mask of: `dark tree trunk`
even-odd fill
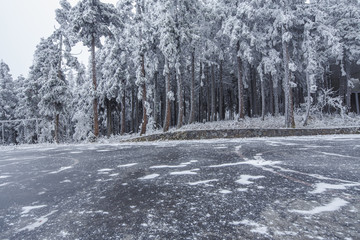
[[[347,61],[346,60],[345,65],[346,79],[345,84],[346,94],[345,92],[346,97],[346,101],[347,111],[349,112],[351,109],[351,83],[350,85],[351,78],[350,74],[351,68],[351,64]]]
[[[211,121],[216,121],[216,92],[215,79],[214,66],[212,63],[211,68]]]
[[[97,89],[96,70],[95,50],[95,38],[94,34],[92,34],[91,45],[91,49],[92,67],[92,73],[93,89],[95,93],[95,95],[93,101],[94,128],[94,134],[96,138],[99,136],[99,132],[98,113],[98,100],[96,95]]]
[[[258,87],[257,86],[257,74],[256,69],[257,68],[253,67],[251,69],[252,74],[251,75],[251,79],[252,85],[251,83],[252,89],[252,90],[251,94],[253,98],[253,107],[252,112],[253,116],[258,116],[259,114],[259,99],[257,91]]]
[[[195,120],[195,51],[192,52],[191,63],[191,76],[192,74],[191,82],[191,86],[190,106],[191,104],[190,109],[189,120],[189,124],[193,123]]]
[[[107,137],[109,137],[114,133],[112,132],[113,126],[111,112],[112,112],[111,105],[111,101],[109,99],[105,99],[107,115]]]
[[[266,109],[265,100],[265,80],[263,78],[265,77],[261,77],[261,83],[260,81],[261,87],[261,106],[262,104],[261,109],[261,118],[263,122],[265,119],[265,107]]]
[[[203,92],[202,73],[203,75],[202,69],[203,71],[202,66],[202,62],[200,62],[199,77],[200,86],[199,89],[199,104],[198,109],[199,107],[198,114],[198,120],[199,122],[203,122],[203,104],[202,100],[203,96]]]
[[[143,113],[143,117],[141,130],[140,135],[142,135],[146,133],[146,129],[148,121],[147,111],[146,107],[147,100],[147,96],[146,83],[144,82],[141,87],[142,93],[142,97]],[[144,55],[142,55],[141,58],[141,71],[142,77],[146,78],[145,77],[145,68]]]
[[[269,86],[270,84],[269,91],[269,110],[271,115],[274,116],[274,101],[273,97],[274,95],[273,84],[272,75],[269,75]]]
[[[207,71],[206,72],[206,89],[207,89],[206,93],[207,101],[206,99],[207,113],[207,120],[208,122],[211,121],[211,94],[210,77],[210,71],[208,66],[206,66]]]
[[[242,79],[242,62],[240,56],[238,56],[240,48],[240,42],[238,42],[237,45],[237,57],[238,83],[238,93],[239,111],[239,119],[244,119],[244,89]]]
[[[58,112],[55,116],[55,127],[54,138],[56,143],[59,143],[59,115]]]
[[[171,119],[171,102],[172,100],[169,95],[171,90],[171,79],[169,66],[167,62],[166,63],[166,67],[168,71],[166,74],[166,81],[165,85],[166,89],[165,94],[166,101],[165,112],[165,117],[163,131],[166,132],[169,130]]]
[[[159,104],[158,87],[158,72],[156,71],[154,75],[154,111],[154,121],[156,128],[159,126]]]
[[[290,84],[291,79],[291,75],[289,67],[290,57],[289,55],[288,44],[287,42],[283,40],[282,43],[283,56],[285,75],[283,84],[285,97],[285,125],[287,128],[291,127],[295,128],[294,121],[293,109],[292,90]],[[284,35],[286,31],[285,26],[282,26],[282,35]]]
[[[139,100],[137,95],[138,95],[137,91],[139,90],[135,90],[135,94],[134,98],[135,102],[135,118],[134,116],[135,121],[134,128],[135,126],[134,132],[136,132],[137,133],[139,129],[139,123],[140,109],[139,104],[140,106]]]
[[[272,86],[273,90],[274,102],[274,112],[275,116],[279,116],[279,89],[278,87],[279,85],[277,77],[276,77],[274,82],[273,80],[273,84]]]
[[[224,120],[225,115],[224,112],[224,97],[223,80],[223,60],[221,60],[220,63],[220,67],[219,72],[220,70],[219,77],[220,82],[219,85],[220,85],[219,88],[219,114],[220,120]]]
[[[306,126],[308,123],[309,115],[310,115],[311,99],[310,82],[310,76],[308,71],[306,71],[306,76],[307,92],[307,101],[306,114],[303,126]]]
[[[125,89],[122,90],[121,108],[121,127],[120,134],[123,135],[125,134],[126,128],[126,111],[125,113],[126,109],[126,97],[125,93],[126,93]]]
[[[177,96],[178,108],[177,123],[177,127],[178,129],[182,127],[183,123],[184,112],[183,99],[184,98],[183,93],[183,85],[182,87],[183,82],[182,77],[183,77],[181,72],[180,72],[178,73],[177,74]]]

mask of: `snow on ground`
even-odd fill
[[[228,120],[211,122],[201,123],[188,124],[178,129],[176,127],[170,128],[169,132],[179,132],[189,130],[206,130],[229,129],[274,129],[285,128],[284,122],[285,124],[284,116],[275,117],[271,116],[266,116],[263,122],[260,117],[258,118],[252,118],[246,117],[242,121],[234,120]],[[306,127],[303,126],[303,115],[295,115],[296,128],[304,129],[327,128],[360,127],[360,115],[354,115],[341,117],[340,115],[324,115],[320,117],[313,116]],[[104,138],[100,139],[99,143],[106,143],[117,142],[122,140],[126,140],[134,138],[139,137],[139,134],[127,134],[123,136],[115,136],[108,138],[110,139]],[[163,129],[153,130],[149,129],[144,136],[149,135],[155,134],[159,134],[163,133]],[[172,147],[170,146],[157,146],[160,147]],[[223,146],[219,146],[218,149],[224,148]],[[275,146],[277,144],[274,142]]]
[[[232,225],[243,225],[248,226],[252,228],[250,231],[254,233],[257,233],[263,235],[268,235],[268,228],[265,226],[261,224],[257,223],[253,221],[247,220],[243,220],[238,222],[236,221],[229,223]]]
[[[219,190],[219,193],[224,194],[228,194],[232,193],[232,191],[224,189]]]
[[[139,180],[150,180],[156,178],[160,176],[159,174],[149,174],[151,175],[147,175],[143,177],[139,178]]]
[[[121,168],[131,167],[136,165],[139,163],[131,163],[129,164],[119,165],[116,167]]]
[[[187,184],[193,186],[198,185],[207,184],[212,182],[216,182],[220,180],[218,179],[213,179],[209,180],[206,180],[194,182],[190,182]]]
[[[195,175],[198,173],[195,171],[199,171],[201,169],[191,169],[193,170],[182,171],[170,172],[170,175]]]
[[[311,215],[318,214],[323,212],[327,212],[336,211],[340,209],[348,204],[348,202],[340,198],[335,198],[328,204],[323,206],[315,207],[314,209],[310,210],[289,210],[289,212],[292,212],[307,215]]]
[[[31,231],[39,227],[44,224],[48,221],[48,217],[53,214],[57,212],[57,210],[55,210],[51,212],[50,213],[35,219],[33,223],[28,225],[23,228],[19,229],[18,232],[24,231],[26,230]]]
[[[317,183],[315,184],[315,188],[314,190],[309,192],[309,193],[316,194],[322,193],[330,189],[344,190],[348,187],[360,186],[360,183],[346,184],[331,184],[320,182],[322,183]]]
[[[43,208],[48,206],[46,205],[39,205],[35,206],[28,206],[22,207],[22,212],[19,214],[23,215],[26,214],[35,209],[38,209]]]
[[[59,170],[48,173],[50,174],[56,174],[69,169],[73,168],[73,166],[68,166],[66,167],[61,167]]]
[[[245,175],[241,175],[239,180],[236,181],[236,183],[237,183],[245,185],[253,184],[254,182],[248,180],[254,180],[258,179],[265,178],[265,176],[255,176]]]
[[[102,173],[106,172],[109,172],[115,170],[113,169],[106,168],[98,170],[99,173],[104,172]]]

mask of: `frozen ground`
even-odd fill
[[[360,239],[360,135],[337,136],[216,140],[145,143],[16,146],[0,148],[0,239],[354,239]]]

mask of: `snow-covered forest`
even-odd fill
[[[360,83],[355,74],[360,62],[360,1],[356,0],[208,0],[119,0],[116,6],[96,0],[81,0],[73,7],[65,0],[60,0],[61,8],[56,10],[56,19],[59,25],[52,35],[40,40],[34,53],[34,60],[27,77],[12,78],[11,71],[5,62],[0,61],[0,119],[3,123],[2,140],[7,143],[59,142],[95,139],[100,136],[121,135],[129,133],[145,134],[150,129],[167,130],[198,122],[210,122],[258,117],[264,120],[266,116],[284,116],[284,127],[295,127],[294,114],[299,112],[304,116],[301,124],[306,125],[311,115],[334,114],[346,115],[356,111],[351,102],[359,102],[357,94],[352,97],[354,86]],[[78,42],[89,48],[90,56],[88,66],[81,65],[71,50]]]

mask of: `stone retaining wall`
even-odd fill
[[[213,130],[194,130],[178,132],[171,132],[159,134],[150,135],[136,138],[129,141],[135,142],[146,141],[171,140],[196,140],[203,139],[226,138],[241,138],[264,137],[274,137],[297,136],[326,135],[341,134],[360,134],[360,127],[354,127],[350,128],[342,128],[320,129],[235,129]]]

